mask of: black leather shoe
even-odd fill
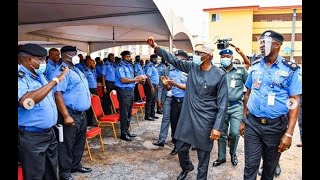
[[[155,119],[152,119],[150,116],[149,118],[145,118],[145,120],[151,121],[155,121]]]
[[[151,116],[151,118],[156,119],[160,118],[156,116]]]
[[[88,173],[92,171],[92,169],[91,168],[83,167],[79,169],[77,169],[71,170],[72,173],[77,172],[84,173]]]
[[[174,148],[170,153],[170,155],[174,155],[178,153],[176,147],[174,147]]]
[[[127,135],[131,138],[132,137],[136,137],[137,135],[136,134],[132,134],[129,132],[127,132]]]
[[[184,180],[189,172],[191,172],[194,168],[193,166],[191,170],[183,170],[179,175],[177,178],[177,180]]]
[[[159,114],[163,114],[162,110],[159,110],[155,113]]]
[[[217,160],[213,162],[213,166],[217,166],[221,165],[221,164],[226,162],[226,159],[221,160],[217,159]]]
[[[275,171],[275,176],[279,176],[281,173],[281,169],[279,164],[278,164]]]
[[[156,146],[164,147],[164,142],[156,141],[158,142],[153,142],[152,144]]]
[[[121,135],[120,139],[127,141],[132,141],[132,139],[127,135]]]
[[[238,162],[237,156],[235,155],[231,155],[231,162],[233,166],[237,166]]]

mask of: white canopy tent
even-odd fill
[[[150,36],[154,37],[159,45],[170,47],[174,46],[179,49],[182,49],[189,52],[193,51],[194,43],[193,39],[183,24],[161,0],[67,0],[18,0],[18,41],[29,41],[46,42],[77,46],[77,48],[88,53],[111,47],[129,45],[146,44],[145,39]],[[169,43],[173,40],[173,44]]]

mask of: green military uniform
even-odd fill
[[[244,84],[248,76],[248,73],[246,69],[242,67],[237,67],[234,65],[232,65],[231,69],[228,71],[222,67],[221,68],[225,71],[227,75],[228,95],[228,100],[229,100],[227,113],[224,124],[221,137],[218,142],[218,160],[226,160],[226,145],[228,129],[230,124],[229,136],[230,138],[230,156],[236,155],[236,151],[239,138],[239,129],[243,116],[243,92]]]

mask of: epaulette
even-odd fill
[[[252,62],[252,65],[256,64],[260,62],[261,62],[261,57],[260,59],[256,59],[256,60]]]
[[[18,76],[19,78],[23,78],[25,76],[25,72],[21,71],[18,71]]]
[[[298,69],[299,68],[301,68],[294,62],[292,62],[288,60],[284,59],[282,61],[285,65],[289,67],[294,71]]]

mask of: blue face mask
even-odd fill
[[[202,56],[196,55],[194,53],[192,61],[199,66],[200,65],[202,64],[201,57]]]
[[[228,67],[231,63],[231,58],[221,58],[220,62],[223,67]]]
[[[35,69],[31,64],[31,66],[38,75],[43,74],[45,72],[46,68],[46,63],[45,62],[40,64],[40,63],[37,62],[37,61],[33,59],[38,65],[39,63],[39,68],[37,69]]]

